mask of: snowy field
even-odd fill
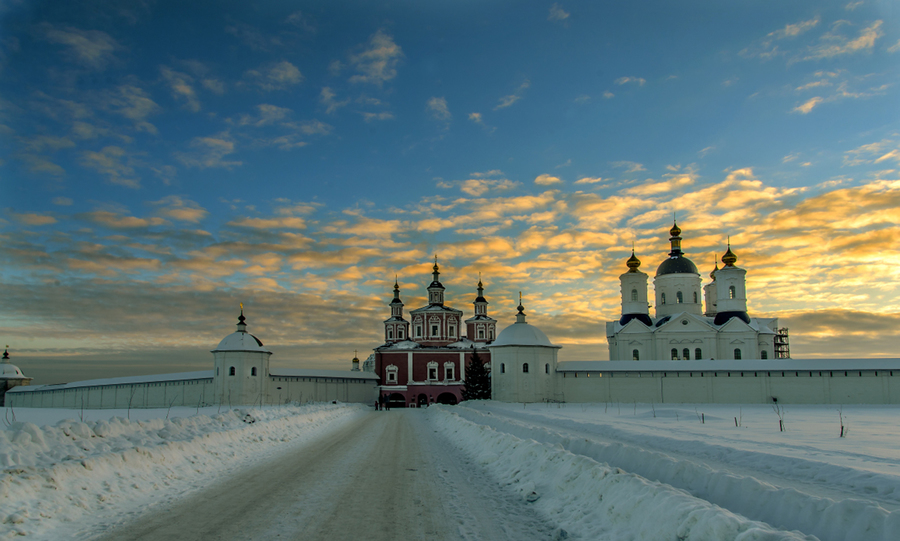
[[[900,408],[863,406],[785,406],[777,412],[771,406],[608,404],[504,404],[492,402],[469,402],[462,406],[434,408],[435,422],[446,432],[454,432],[474,456],[504,484],[533,500],[542,513],[574,536],[587,539],[733,539],[816,538],[826,541],[899,540],[900,528]],[[845,437],[840,437],[842,416]],[[773,533],[772,528],[794,533]]]
[[[522,498],[560,538],[626,540],[734,540],[818,539],[825,541],[900,540],[900,408],[885,406],[786,406],[777,413],[770,406],[609,404],[506,404],[491,402],[471,402],[407,412],[429,423],[421,438],[440,437],[428,449],[453,444],[495,484],[494,489]],[[319,440],[366,415],[393,415],[358,405],[315,405],[239,409],[183,408],[132,411],[27,409],[5,410],[6,425],[0,436],[0,539],[26,536],[31,539],[90,538],[98,534],[96,524],[124,522],[148,509],[179,500],[248,466],[277,460],[282,454]],[[464,539],[480,539],[475,528],[468,528]]]

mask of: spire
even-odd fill
[[[437,261],[437,257],[436,253],[434,257],[433,276],[433,281],[438,282],[440,273],[439,272],[439,267]]]
[[[237,330],[239,332],[246,332],[246,327],[245,318],[243,314],[243,305],[244,304],[240,303],[240,314],[238,319]]]
[[[403,303],[402,302],[400,298],[400,292],[397,275],[395,275],[395,283],[393,287],[394,296],[391,304],[394,304],[394,301]]]
[[[726,267],[733,267],[738,258],[731,250],[730,243],[730,235],[728,238],[727,251],[722,257],[722,261]]]
[[[681,241],[682,239],[680,235],[682,231],[677,225],[677,222],[673,222],[673,226],[670,230],[670,237],[671,247],[670,256],[678,256],[682,254],[681,247]]]
[[[524,307],[522,301],[522,294],[520,290],[519,295],[519,304],[517,308],[518,312],[516,319],[516,323],[526,323],[526,315],[524,312]]]
[[[427,289],[429,293],[429,305],[443,305],[444,301],[444,287],[440,282],[440,276],[439,267],[437,261],[437,255],[435,255],[435,260],[433,268],[433,280]]]
[[[718,262],[717,262],[714,257],[714,264],[715,262],[714,268],[710,273],[710,278],[714,281],[715,281],[716,273],[719,269],[718,266]]]

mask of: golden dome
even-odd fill
[[[678,237],[682,231],[677,225],[677,223],[673,222],[673,226],[670,230],[670,236],[674,237]]]
[[[722,262],[727,266],[734,266],[734,264],[738,259],[736,255],[732,252],[730,246],[729,242],[728,248],[726,252],[722,257]]]
[[[715,280],[716,272],[717,270],[718,272],[718,262],[715,262],[715,264],[714,268],[710,273],[709,275],[712,280]]]
[[[638,269],[641,265],[641,261],[636,257],[634,251],[632,251],[631,257],[627,260],[626,264],[629,269],[628,273],[629,272],[639,272]]]

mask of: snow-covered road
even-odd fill
[[[540,519],[524,500],[502,492],[492,480],[483,478],[484,471],[432,429],[423,410],[395,410],[365,414],[311,443],[234,474],[184,499],[170,503],[104,534],[103,539],[167,540],[177,539],[363,539],[370,541],[401,539],[495,539],[544,540],[556,538],[553,528]]]

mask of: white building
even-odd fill
[[[238,319],[237,330],[224,338],[213,351],[213,369],[207,371],[102,379],[49,385],[17,387],[6,392],[6,404],[17,407],[104,408],[151,408],[181,406],[280,404],[295,402],[330,401],[373,403],[377,397],[377,377],[372,371],[358,371],[359,361],[355,358],[354,371],[270,368],[271,353],[257,337],[249,333],[242,310]]]
[[[681,229],[675,224],[670,231],[671,250],[668,257],[658,267],[653,282],[655,293],[655,317],[650,316],[648,298],[648,275],[638,269],[642,263],[633,253],[626,263],[629,270],[620,276],[622,313],[619,320],[606,323],[610,360],[680,360],[717,360],[774,359],[783,348],[775,348],[779,339],[777,318],[750,318],[747,312],[746,270],[735,266],[737,258],[729,246],[722,260],[724,267],[713,270],[710,275],[712,281],[704,287],[706,311],[701,304],[701,278],[697,267],[681,250]]]

